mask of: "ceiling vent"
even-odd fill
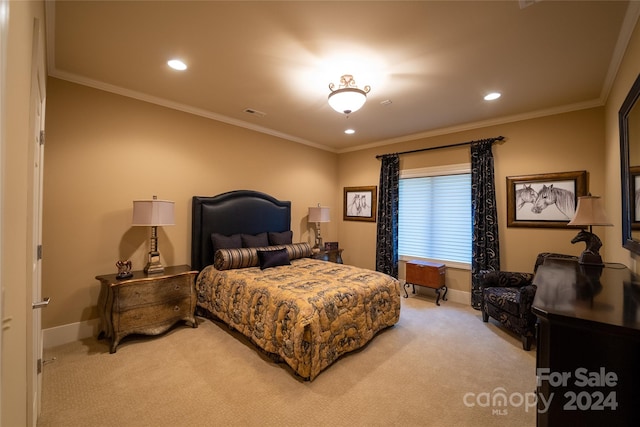
[[[266,116],[266,113],[254,109],[248,108],[243,111],[246,113],[260,117],[262,117]]]

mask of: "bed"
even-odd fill
[[[221,321],[242,334],[275,360],[283,361],[302,379],[311,380],[343,355],[364,346],[379,332],[398,323],[400,312],[400,286],[397,280],[385,274],[366,269],[313,259],[309,243],[291,243],[291,203],[256,191],[238,190],[211,197],[193,196],[192,225],[192,268],[200,271],[196,282],[198,315]]]

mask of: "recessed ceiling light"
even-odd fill
[[[174,59],[170,60],[169,60],[167,64],[172,68],[176,70],[182,71],[187,69],[187,67],[185,63],[180,60]]]
[[[488,101],[495,100],[501,97],[501,93],[495,92],[494,92],[487,94],[484,98],[484,100]]]
[[[355,132],[355,130],[351,129],[347,129],[343,132],[346,134],[354,134]]]

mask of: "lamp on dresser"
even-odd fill
[[[330,222],[330,211],[328,207],[321,207],[319,203],[317,207],[309,207],[308,216],[308,222],[315,222],[317,232],[315,242],[314,249],[319,248],[321,251],[323,245],[320,228],[320,223],[326,222]]]
[[[175,225],[174,212],[174,201],[160,200],[154,195],[152,200],[137,200],[133,201],[133,213],[132,226],[151,226],[151,234],[150,251],[148,255],[148,261],[144,269],[146,274],[162,273],[164,268],[160,261],[160,255],[157,243],[157,226]]]
[[[585,242],[586,246],[579,259],[579,263],[583,265],[594,266],[604,266],[599,250],[602,245],[601,240],[592,231],[592,226],[613,226],[607,218],[599,196],[594,196],[590,195],[579,197],[575,215],[568,225],[589,226],[589,231],[582,230],[572,239],[571,243],[576,243],[581,241]]]

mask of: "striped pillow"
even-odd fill
[[[263,251],[286,249],[290,260],[312,256],[312,252],[309,243],[305,242],[302,243],[296,243],[285,245],[279,245],[262,247],[244,248],[226,248],[217,250],[214,257],[214,267],[218,270],[224,270],[260,266],[258,254],[258,250]]]

